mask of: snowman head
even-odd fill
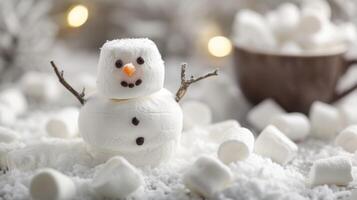
[[[98,91],[100,94],[108,98],[115,99],[126,99],[135,98],[151,94],[163,88],[164,80],[164,63],[161,57],[161,55],[157,47],[153,41],[145,38],[139,38],[137,39],[119,39],[106,42],[101,49],[98,67],[97,83]]]

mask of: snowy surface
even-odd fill
[[[327,186],[319,186],[311,189],[308,184],[307,175],[311,165],[317,159],[324,158],[335,155],[343,155],[353,158],[353,155],[346,152],[331,143],[310,139],[299,145],[299,152],[297,158],[284,167],[258,155],[254,154],[245,161],[234,163],[229,166],[233,172],[235,180],[233,184],[221,192],[216,194],[214,198],[221,199],[265,199],[269,200],[288,199],[348,199],[351,188],[357,187],[357,181],[350,183],[347,187]],[[94,162],[86,152],[81,138],[69,139],[58,139],[43,137],[39,142],[38,138],[45,134],[41,126],[45,121],[47,113],[43,112],[36,112],[26,118],[19,121],[23,144],[31,148],[24,153],[27,159],[17,166],[0,176],[0,196],[4,199],[29,199],[29,193],[28,189],[31,178],[38,169],[45,167],[52,167],[71,177],[77,186],[77,194],[76,199],[95,199],[91,186],[91,182],[94,174],[102,166]],[[201,155],[209,155],[216,156],[217,145],[210,143],[203,139],[207,133],[206,127],[197,127],[183,133],[182,148],[179,154],[169,163],[163,164],[155,168],[144,168],[139,170],[144,176],[145,184],[128,198],[137,199],[200,199],[202,198],[188,191],[182,183],[182,175],[188,167]],[[22,145],[7,145],[15,148]],[[1,149],[6,145],[2,144]]]

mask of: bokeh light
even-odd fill
[[[69,26],[74,27],[79,27],[81,26],[87,21],[88,17],[88,8],[83,5],[77,5],[73,7],[69,10],[67,17],[67,22]]]
[[[214,36],[216,37],[212,37],[208,42],[208,50],[210,53],[211,54],[216,57],[224,57],[230,54],[232,50],[232,45],[229,39],[223,36]]]

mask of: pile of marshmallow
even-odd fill
[[[335,140],[335,144],[339,146],[346,151],[350,153],[357,153],[357,105],[349,105],[345,104],[336,107],[322,102],[314,102],[310,109],[309,118],[301,113],[286,113],[277,103],[270,99],[267,99],[259,104],[248,113],[247,120],[258,130],[263,129],[256,141],[254,149],[256,153],[269,158],[278,163],[283,165],[295,158],[299,147],[293,142],[300,142],[305,140],[308,136],[327,141]],[[336,156],[315,161],[310,170],[309,181],[312,186],[325,184],[346,185],[353,180],[351,157]]]
[[[319,54],[335,52],[357,41],[357,34],[356,27],[350,22],[335,24],[331,21],[331,9],[326,0],[315,0],[313,1],[303,1],[300,8],[294,4],[290,3],[284,3],[274,10],[269,12],[264,16],[252,10],[242,10],[237,13],[233,26],[233,39],[237,46],[253,50],[257,50],[283,54],[291,54],[295,55],[306,54]]]
[[[247,160],[253,153],[269,159],[276,163],[284,166],[295,158],[298,152],[298,145],[294,142],[301,142],[311,137],[327,141],[335,140],[335,144],[350,153],[354,153],[357,159],[357,105],[344,104],[337,107],[321,102],[315,102],[311,107],[309,116],[299,113],[288,113],[274,101],[271,99],[267,99],[259,104],[250,111],[247,116],[247,120],[257,131],[261,131],[256,140],[254,134],[248,129],[241,127],[237,121],[231,120],[209,126],[208,131],[208,138],[207,142],[212,142],[217,144],[217,151],[216,156],[209,157],[205,156],[198,159],[187,171],[183,178],[184,183],[190,190],[206,197],[212,197],[215,193],[228,187],[234,181],[229,166],[232,163]],[[353,181],[351,156],[335,156],[316,160],[311,166],[307,181],[311,187],[326,184],[344,186]],[[187,102],[182,105],[185,118],[202,126],[209,124],[211,114],[208,107],[201,103],[197,102]],[[184,129],[192,128],[191,124],[184,122]]]

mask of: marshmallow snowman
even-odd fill
[[[88,145],[89,152],[94,156],[105,161],[114,156],[122,156],[135,166],[144,166],[149,165],[154,166],[164,161],[168,160],[175,151],[180,139],[183,123],[183,118],[182,111],[179,105],[175,100],[173,94],[163,88],[164,76],[164,65],[160,54],[155,44],[150,39],[121,39],[107,42],[102,46],[98,67],[98,71],[97,84],[98,92],[87,99],[79,114],[79,131],[84,140]]]

